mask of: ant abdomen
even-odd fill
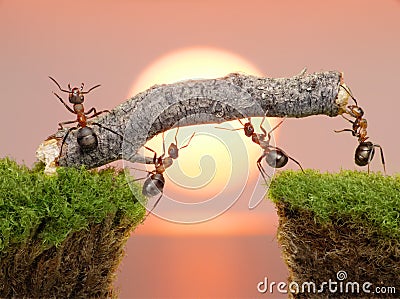
[[[148,178],[147,178],[143,185],[142,192],[143,195],[148,197],[152,197],[157,195],[162,192],[164,187],[165,181],[163,174],[155,173],[157,174],[153,174]]]
[[[288,162],[288,156],[284,154],[281,150],[277,149],[272,149],[274,150],[270,150],[265,157],[265,159],[267,163],[270,167],[277,168],[281,168],[285,166]]]
[[[355,163],[360,166],[364,166],[368,165],[370,161],[372,161],[375,152],[374,145],[373,143],[368,141],[369,142],[361,142],[358,146],[355,153]]]
[[[77,141],[79,145],[83,152],[89,152],[97,148],[98,144],[98,142],[97,137],[92,128],[88,127],[82,127],[78,129],[77,136]]]

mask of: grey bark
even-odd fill
[[[92,120],[119,133],[123,138],[109,131],[97,126],[92,126],[99,139],[98,148],[89,153],[83,153],[77,142],[76,130],[72,130],[65,142],[59,162],[60,166],[76,166],[85,165],[89,168],[97,167],[123,158],[133,161],[141,160],[135,154],[147,141],[156,135],[177,125],[182,126],[217,123],[248,117],[281,117],[285,116],[299,118],[314,115],[326,115],[332,117],[337,116],[343,107],[336,101],[342,78],[341,73],[336,71],[330,71],[304,75],[304,72],[291,78],[263,78],[240,74],[231,74],[223,78],[206,80],[192,80],[166,85],[156,85],[121,104],[108,113],[104,114]],[[60,130],[54,135],[61,140],[67,130]]]

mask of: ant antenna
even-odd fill
[[[357,107],[358,105],[357,100],[355,98],[352,94],[352,93],[350,89],[351,88],[346,87],[341,84],[339,86],[343,88],[353,100],[355,103]]]
[[[50,76],[49,77],[58,87],[61,91],[68,93],[69,93],[71,92],[63,89],[62,89],[58,82],[53,78]],[[70,89],[70,85],[68,84],[69,89]]]
[[[99,83],[98,85],[94,86],[87,91],[83,91],[80,93],[85,94],[86,94],[93,90],[93,89],[97,88],[101,86]],[[82,89],[83,87],[83,82],[82,84]]]

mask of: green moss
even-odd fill
[[[400,239],[400,175],[394,176],[383,176],[382,174],[351,171],[342,171],[338,174],[322,173],[307,169],[306,174],[296,171],[285,171],[280,173],[271,183],[269,190],[269,197],[276,203],[283,201],[294,210],[304,210],[312,212],[315,217],[315,221],[324,224],[329,224],[333,221],[348,220],[350,219],[356,223],[364,224],[375,227],[383,234],[391,238]]]
[[[86,229],[92,224],[101,223],[110,214],[122,214],[121,219],[137,224],[141,221],[145,214],[145,210],[138,200],[143,200],[139,185],[132,192],[127,183],[123,172],[115,172],[114,168],[100,171],[88,171],[83,168],[79,169],[69,168],[59,168],[58,175],[48,176],[43,174],[43,169],[38,165],[31,170],[9,159],[0,159],[0,253],[5,254],[10,248],[36,240],[41,240],[44,249],[60,245],[71,233]]]

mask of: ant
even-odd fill
[[[364,112],[362,108],[358,106],[357,100],[355,99],[350,90],[342,85],[340,85],[348,94],[354,101],[355,105],[351,105],[347,106],[346,113],[350,115],[356,119],[353,121],[349,119],[342,115],[342,117],[352,123],[352,129],[335,130],[336,133],[347,131],[351,132],[353,136],[358,138],[359,145],[356,149],[355,154],[355,161],[356,165],[361,166],[368,166],[368,174],[370,171],[369,166],[374,156],[376,147],[380,149],[381,159],[385,175],[386,171],[384,156],[382,147],[378,144],[375,144],[369,141],[365,141],[370,137],[367,137],[367,120],[363,118]]]
[[[177,136],[178,134],[179,128],[178,126],[174,139],[176,141],[171,143],[167,151],[168,155],[165,157],[165,147],[164,132],[162,133],[163,143],[163,154],[157,157],[157,153],[152,149],[146,146],[144,146],[146,149],[154,153],[153,162],[155,169],[151,171],[145,171],[148,173],[146,177],[140,178],[132,181],[136,181],[146,179],[143,185],[142,190],[142,194],[147,197],[153,197],[159,194],[160,195],[149,212],[148,215],[152,212],[159,202],[163,195],[163,191],[165,183],[164,173],[166,169],[172,165],[174,160],[178,158],[179,154],[179,150],[188,147],[191,141],[195,134],[193,133],[186,144],[178,148]]]
[[[263,133],[261,134],[256,133],[253,125],[251,122],[251,118],[248,118],[248,122],[244,123],[239,119],[238,120],[244,128],[230,129],[218,127],[216,128],[229,130],[234,131],[243,129],[246,137],[251,137],[252,141],[260,146],[263,152],[257,161],[257,166],[261,174],[266,182],[268,181],[265,177],[270,177],[262,166],[261,163],[264,157],[269,166],[275,168],[282,168],[287,164],[289,159],[290,159],[298,165],[304,174],[304,171],[301,165],[298,161],[291,157],[280,148],[270,145],[271,133],[276,129],[282,124],[286,117],[281,120],[278,124],[267,133],[264,127],[262,126],[266,118],[265,114],[260,125],[260,128]]]
[[[352,123],[352,129],[349,129],[335,130],[336,133],[347,131],[351,132],[353,136],[357,137],[359,141],[360,142],[364,141],[368,139],[367,134],[367,121],[364,117],[363,119],[364,113],[364,112],[362,108],[358,106],[357,100],[356,100],[352,94],[349,89],[348,89],[342,85],[340,85],[348,94],[352,99],[354,101],[355,105],[351,105],[347,106],[346,111],[346,113],[350,115],[356,119],[353,121],[349,119],[342,114],[342,117],[351,123]]]
[[[70,108],[58,94],[54,92],[53,93],[70,112],[77,115],[77,120],[69,121],[59,123],[60,129],[64,129],[63,125],[79,122],[77,126],[69,128],[62,141],[61,148],[58,158],[58,160],[61,156],[63,146],[69,134],[73,130],[78,129],[77,136],[77,140],[78,144],[84,153],[94,150],[98,145],[98,140],[97,136],[92,128],[88,126],[88,119],[93,118],[105,112],[109,112],[107,109],[99,112],[93,107],[86,112],[83,105],[84,99],[84,95],[96,88],[102,85],[98,85],[94,86],[87,91],[83,91],[84,83],[82,83],[80,88],[76,87],[72,88],[68,83],[68,90],[62,89],[58,82],[53,78],[49,76],[49,77],[57,86],[62,92],[68,93],[68,99],[71,104],[73,104],[73,108]],[[95,122],[89,122],[91,124],[107,130],[123,138],[122,135],[111,129],[105,127]],[[91,113],[93,113],[91,116],[87,116]]]

